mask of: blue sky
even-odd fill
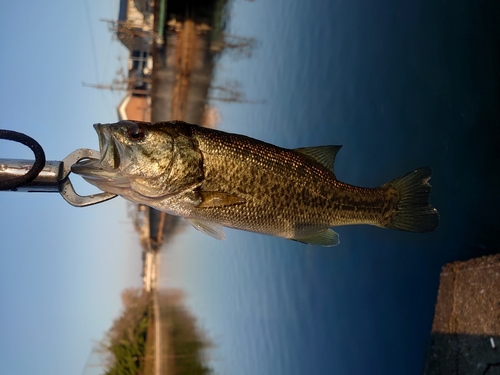
[[[126,203],[119,199],[88,208],[76,208],[69,205],[57,194],[34,194],[2,192],[0,196],[2,211],[0,218],[0,352],[3,373],[10,374],[79,374],[95,341],[100,340],[121,310],[120,292],[126,287],[140,285],[140,250],[136,233],[126,215]],[[40,1],[32,0],[20,2],[0,2],[0,104],[2,111],[1,128],[22,132],[36,139],[44,148],[48,160],[61,160],[76,148],[97,148],[97,137],[91,125],[96,122],[113,122],[117,121],[116,108],[124,93],[82,88],[82,82],[109,83],[118,69],[126,66],[127,50],[114,39],[101,19],[116,19],[118,12],[118,0]],[[0,158],[34,158],[29,150],[12,142],[0,141]],[[83,193],[95,192],[82,181],[75,187]]]

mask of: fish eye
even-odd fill
[[[136,126],[129,128],[127,132],[128,136],[131,141],[139,141],[145,138],[145,131],[139,126],[136,125]]]

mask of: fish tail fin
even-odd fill
[[[385,226],[388,228],[412,232],[417,232],[421,233],[435,231],[439,225],[440,218],[437,210],[429,204],[429,197],[431,190],[431,185],[427,182],[430,180],[432,171],[429,167],[423,167],[415,170],[401,177],[387,183],[382,187],[394,187],[398,192],[400,197],[395,214],[393,215],[392,220]]]

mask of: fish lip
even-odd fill
[[[71,172],[81,176],[88,182],[95,185],[105,191],[113,192],[121,188],[127,188],[131,185],[129,179],[114,170],[107,170],[101,167],[100,159],[91,158],[83,160],[76,163],[71,166]]]
[[[108,126],[98,123],[93,125],[94,128],[98,136],[99,142],[100,156],[101,154],[100,163],[100,167],[107,171],[117,170],[119,168],[121,159],[120,155],[123,154],[119,151],[122,151],[119,144],[113,139],[112,133],[109,124]]]
[[[102,179],[103,168],[100,165],[100,159],[89,158],[84,160],[79,161],[71,166],[71,172],[83,176],[90,179],[95,179],[97,178]]]
[[[119,170],[120,162],[120,150],[112,134],[113,129],[109,129],[109,126],[97,123],[93,125],[94,128],[98,136],[100,155],[100,159],[94,158],[89,158],[78,162],[71,167],[72,172],[81,176],[88,181],[95,184],[100,183],[108,183],[120,181],[122,185],[125,181]]]
[[[131,184],[130,176],[121,170],[126,167],[126,149],[115,137],[115,132],[121,128],[115,125],[103,124],[93,124],[93,126],[98,136],[99,142],[100,158],[90,158],[79,161],[70,168],[72,172],[79,175],[86,181],[102,190],[107,192],[121,195],[125,195],[130,188]]]

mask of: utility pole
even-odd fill
[[[127,91],[133,94],[145,95],[149,95],[149,91],[144,89],[128,89],[127,87],[116,85],[118,84],[91,84],[83,82],[82,83],[83,87],[88,87],[97,89],[101,90],[120,91]]]

